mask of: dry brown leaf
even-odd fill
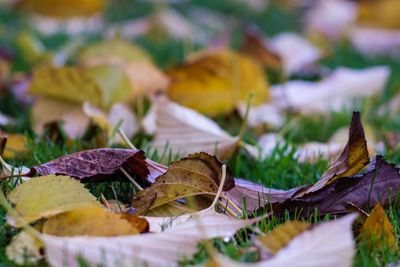
[[[352,223],[358,215],[352,214],[339,219],[322,223],[303,233],[294,238],[287,246],[280,250],[275,256],[270,259],[256,263],[242,263],[236,262],[222,255],[216,255],[213,260],[217,267],[275,267],[287,266],[310,267],[327,267],[338,266],[349,267],[353,265],[353,256],[355,252],[355,247],[352,230]]]
[[[356,174],[370,162],[364,130],[362,125],[360,112],[354,112],[350,126],[348,141],[341,154],[327,171],[325,171],[319,181],[312,186],[295,196],[298,197],[317,191],[326,185],[332,183],[338,178],[351,176]]]
[[[69,259],[68,267],[78,267],[77,256],[80,255],[91,265],[103,264],[109,267],[120,266],[122,262],[126,266],[138,265],[146,263],[151,266],[172,266],[185,257],[191,257],[197,250],[197,243],[206,238],[210,238],[233,235],[237,230],[257,222],[262,219],[262,217],[249,220],[240,220],[228,217],[224,215],[203,215],[195,218],[161,233],[150,233],[138,235],[121,237],[61,237],[46,235],[41,236],[45,245],[47,263],[54,267],[63,266],[63,259]]]
[[[246,101],[250,92],[254,94],[252,104],[257,106],[268,100],[269,92],[267,81],[265,76],[261,68],[247,56],[228,50],[208,50],[194,56],[185,64],[175,69],[169,70],[168,73],[172,79],[172,84],[168,91],[168,95],[173,101],[203,113],[215,115],[232,111],[240,101]]]
[[[45,234],[59,236],[119,236],[140,234],[139,230],[132,224],[123,218],[122,218],[121,214],[110,212],[101,207],[95,206],[90,206],[86,207],[81,207],[58,214],[47,219],[43,226],[42,232]],[[143,219],[145,224],[145,220]]]
[[[384,243],[384,246],[390,248],[394,251],[396,251],[397,240],[394,234],[394,230],[384,210],[380,204],[377,204],[373,209],[363,225],[361,229],[360,238],[366,238],[367,245],[371,248],[376,247],[380,248],[382,245],[382,239]]]
[[[9,199],[15,206],[15,211],[28,223],[33,222],[41,218],[50,216],[79,207],[92,206],[99,206],[99,204],[94,196],[90,194],[88,190],[84,188],[84,185],[70,177],[64,176],[47,175],[35,178],[23,183],[10,193]],[[9,217],[9,224],[16,225],[12,217]]]
[[[193,154],[171,164],[166,173],[156,179],[149,189],[140,192],[134,197],[132,206],[138,209],[138,213],[142,214],[150,209],[180,198],[197,195],[215,195],[221,182],[222,174],[221,169],[223,164],[215,157],[202,152]],[[233,174],[230,168],[228,168],[225,182],[223,188],[226,191],[232,189],[234,186]]]

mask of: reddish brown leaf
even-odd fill
[[[312,215],[318,208],[318,215],[342,213],[347,213],[348,211],[346,204],[350,202],[363,209],[371,208],[378,203],[387,203],[395,198],[400,188],[400,179],[399,168],[396,168],[394,164],[387,163],[382,156],[376,156],[373,160],[368,170],[364,173],[338,179],[319,190],[295,199],[288,200],[275,210],[276,213],[284,213],[286,209],[293,215],[296,209],[298,215],[302,209],[301,216]]]
[[[38,166],[32,167],[29,176],[37,174],[42,176],[50,174],[63,175],[67,175],[78,179],[82,182],[96,182],[108,180],[115,180],[123,178],[120,168],[124,168],[129,174],[137,176],[150,182],[163,173],[162,165],[156,163],[146,158],[143,151],[139,150],[124,149],[104,148],[83,151],[64,156]]]

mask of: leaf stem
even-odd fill
[[[232,206],[234,210],[240,214],[242,217],[242,209],[241,209],[235,204],[225,196],[223,195],[220,196],[226,201],[226,202]]]
[[[141,191],[144,189],[130,176],[128,172],[121,167],[120,169],[121,171],[127,178],[129,180]]]
[[[218,205],[229,213],[231,216],[236,218],[239,215],[237,214],[236,214],[234,210],[233,210],[226,204],[221,201],[218,201]]]
[[[215,206],[219,200],[219,198],[221,195],[226,178],[226,164],[222,165],[222,172],[221,181],[218,190],[214,199],[210,207],[215,207]]]
[[[118,128],[118,132],[122,139],[123,139],[127,146],[134,150],[138,150],[139,149],[135,147],[137,146],[134,146],[124,132],[123,129],[119,128]]]

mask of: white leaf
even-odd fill
[[[184,256],[191,257],[197,250],[197,243],[205,238],[212,238],[222,236],[231,236],[238,230],[246,226],[259,221],[262,217],[249,220],[240,220],[221,215],[203,215],[173,228],[160,233],[149,233],[131,236],[115,237],[61,237],[46,235],[41,236],[45,246],[47,262],[52,266],[74,267],[79,265],[76,259],[79,254],[93,266],[100,264],[108,267],[119,266],[141,266],[144,264],[151,266],[177,266],[177,261],[181,260]]]
[[[155,149],[161,154],[167,147],[167,155],[170,149],[173,155],[179,154],[183,155],[202,151],[211,154],[216,153],[218,158],[225,158],[237,147],[238,138],[231,136],[219,127],[217,123],[195,111],[172,102],[163,97],[155,101],[149,113],[145,118],[143,124],[147,132],[155,134],[154,139],[148,146]]]
[[[272,38],[269,43],[271,46],[282,59],[285,72],[288,74],[292,74],[302,70],[305,67],[318,60],[321,56],[321,50],[314,46],[304,38],[298,34],[292,33],[282,33]]]
[[[391,56],[400,59],[400,31],[398,30],[381,29],[363,28],[355,27],[349,32],[351,42],[358,51],[362,53],[366,56],[377,56],[382,55]]]
[[[325,222],[318,225],[309,230],[304,232],[292,240],[287,246],[283,248],[271,259],[256,263],[239,263],[220,255],[215,257],[214,260],[221,267],[278,267],[285,266],[308,267],[325,267],[342,266],[340,267],[352,266],[355,249],[352,230],[352,224],[357,215],[351,214],[336,220]]]
[[[313,82],[296,80],[290,81],[282,85],[277,85],[271,88],[272,99],[271,103],[279,107],[284,108],[292,107],[304,113],[317,112],[326,112],[330,110],[338,110],[347,105],[351,104],[351,100],[357,97],[366,97],[382,91],[390,74],[390,69],[385,66],[380,66],[359,70],[344,68],[339,68],[330,75],[319,82]]]

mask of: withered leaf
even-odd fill
[[[365,135],[361,120],[360,112],[353,112],[353,116],[351,121],[348,141],[340,156],[326,172],[322,176],[320,180],[315,184],[300,194],[296,195],[296,197],[299,197],[309,193],[314,192],[320,189],[326,185],[333,182],[337,179],[341,177],[345,177],[357,174],[357,173],[369,163],[369,157],[366,138],[365,139]]]
[[[223,193],[227,198],[235,204],[240,207],[242,206],[243,197],[246,197],[246,210],[249,212],[256,210],[268,204],[282,203],[287,200],[291,198],[300,190],[306,186],[301,186],[293,188],[289,190],[284,190],[269,188],[259,184],[239,178],[235,178],[235,187],[228,191]]]
[[[137,176],[148,181],[153,181],[155,177],[159,176],[164,172],[161,165],[146,159],[143,151],[139,150],[109,148],[104,148],[100,149],[95,149],[78,152],[65,156],[56,159],[38,166],[32,167],[28,176],[32,176],[36,174],[43,175],[53,174],[60,175],[67,175],[78,179],[82,182],[95,182],[115,179],[120,179],[122,176],[120,169],[122,167],[131,175]]]
[[[223,164],[215,156],[211,156],[201,151],[200,153],[192,154],[180,160],[172,163],[165,174],[157,178],[150,188],[146,191],[142,191],[134,197],[132,206],[138,209],[139,215],[150,209],[180,198],[196,195],[206,194],[213,195],[217,193],[222,177],[221,169]],[[234,188],[234,182],[232,170],[228,166],[226,178],[223,189],[226,191]]]
[[[275,213],[282,213],[286,210],[294,213],[296,209],[298,215],[301,210],[301,215],[304,216],[312,214],[318,209],[318,215],[341,213],[348,213],[346,203],[350,202],[360,208],[365,209],[372,207],[378,203],[387,203],[390,199],[395,197],[396,193],[400,188],[400,178],[399,169],[393,164],[388,163],[379,155],[373,158],[371,165],[366,172],[347,177],[342,177],[327,185],[319,190],[294,199],[288,200],[279,207],[275,209]]]

